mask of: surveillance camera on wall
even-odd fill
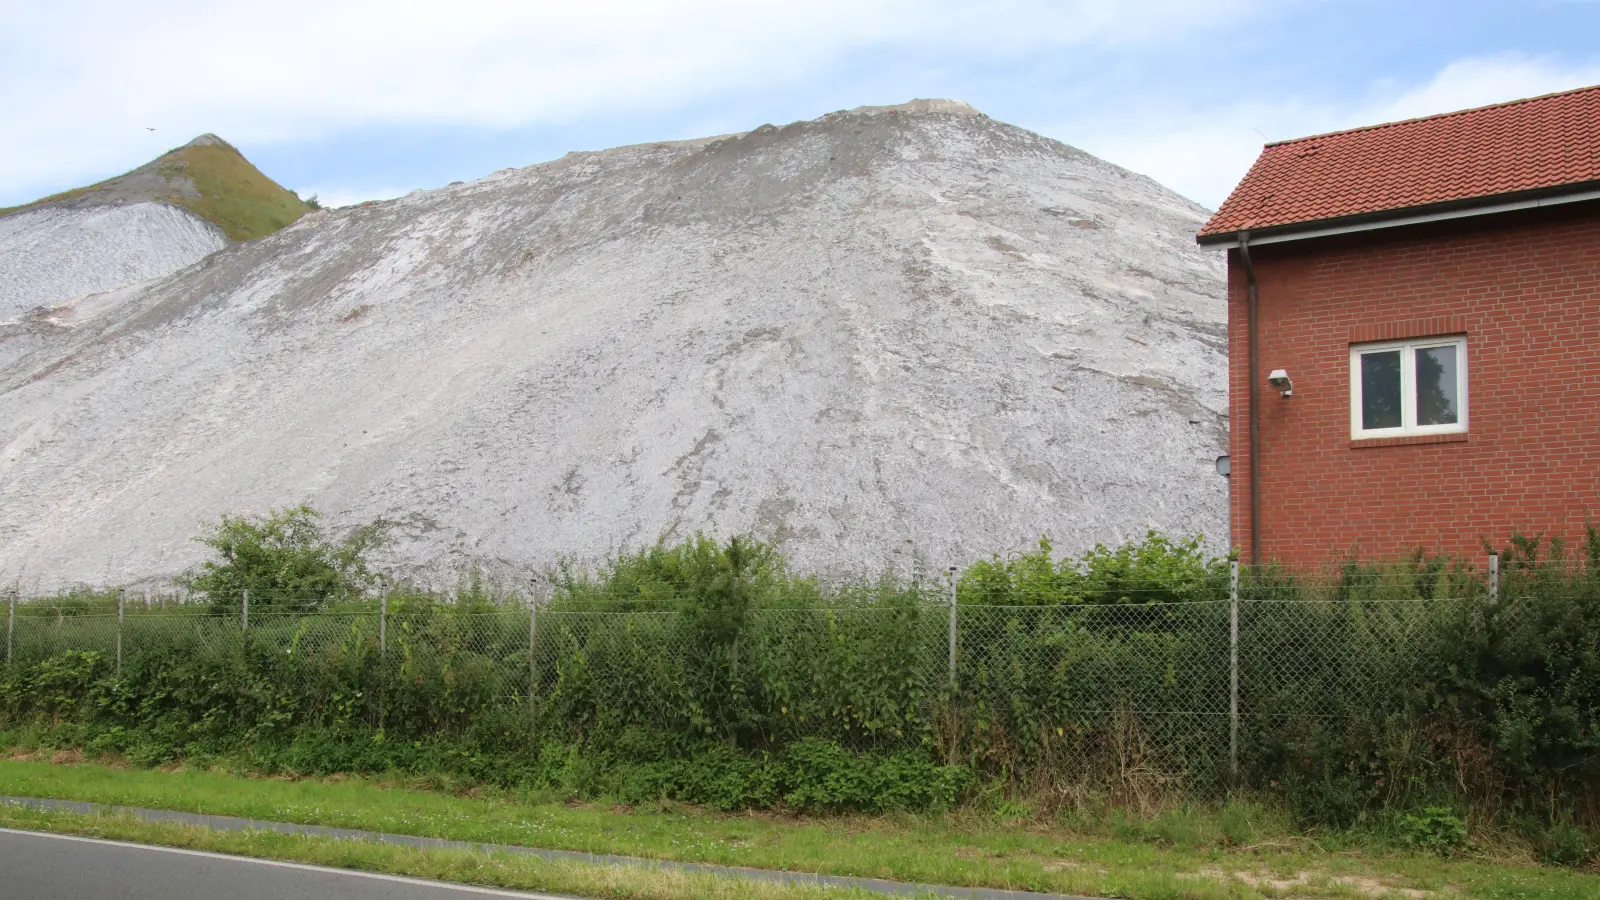
[[[1280,369],[1276,369],[1269,374],[1268,381],[1273,388],[1280,391],[1281,396],[1286,397],[1291,397],[1293,388],[1292,383],[1286,370]]]

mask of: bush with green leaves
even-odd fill
[[[1400,817],[1397,822],[1397,829],[1401,842],[1409,847],[1446,855],[1465,845],[1468,835],[1467,824],[1448,807],[1430,807]]]
[[[1526,538],[1505,555],[1498,600],[1490,597],[1481,567],[1419,556],[1382,565],[1349,563],[1323,578],[1272,570],[1245,574],[1239,613],[1240,732],[1238,781],[1230,781],[1229,563],[1163,537],[1058,561],[1049,548],[973,564],[958,577],[956,671],[951,678],[948,586],[892,579],[829,584],[790,571],[770,546],[702,537],[619,556],[599,572],[560,571],[534,617],[520,596],[492,596],[474,582],[452,597],[393,587],[384,632],[360,565],[293,549],[330,545],[277,515],[247,523],[246,534],[286,531],[254,543],[286,548],[339,603],[337,612],[263,608],[244,632],[237,617],[135,609],[126,617],[120,670],[112,657],[115,617],[51,615],[26,619],[15,663],[0,670],[0,729],[126,754],[142,762],[227,755],[271,771],[444,772],[470,779],[640,801],[669,797],[724,808],[884,809],[945,807],[982,794],[1031,808],[1154,807],[1238,791],[1274,800],[1308,827],[1419,820],[1407,833],[1432,846],[1457,834],[1433,809],[1470,809],[1472,822],[1517,824],[1562,859],[1589,853],[1600,811],[1600,538],[1575,557]],[[250,572],[273,571],[252,552],[225,557]]]
[[[1554,865],[1579,867],[1590,864],[1600,853],[1600,834],[1596,834],[1594,829],[1581,827],[1568,820],[1560,820],[1551,823],[1543,829],[1535,829],[1533,842],[1541,860]]]
[[[1048,537],[1040,540],[1035,551],[978,561],[963,572],[960,583],[961,603],[995,606],[1167,603],[1215,599],[1226,595],[1229,573],[1228,559],[1207,556],[1200,537],[1176,541],[1151,530],[1143,541],[1126,543],[1112,549],[1100,544],[1079,556],[1056,560]]]
[[[388,523],[381,520],[359,527],[341,540],[325,534],[319,512],[304,504],[258,516],[224,516],[198,539],[215,553],[216,558],[204,561],[181,578],[179,584],[210,603],[216,612],[231,614],[238,610],[246,590],[257,608],[301,612],[318,608],[331,599],[360,595],[373,579],[365,557],[385,542]]]

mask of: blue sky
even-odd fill
[[[0,206],[118,174],[204,131],[222,134],[280,183],[339,204],[384,197],[555,158],[570,150],[740,131],[856,106],[935,96],[959,98],[1000,119],[1069,143],[1151,176],[1208,207],[1219,204],[1267,139],[1278,139],[1600,83],[1600,1],[1397,2],[1286,0],[1074,2],[1043,0],[811,0],[805,4],[726,0],[546,2],[542,0],[280,0],[239,4],[209,0],[0,2]]]

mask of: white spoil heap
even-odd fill
[[[0,218],[0,322],[14,320],[35,307],[50,306],[82,295],[107,291],[164,276],[192,264],[229,243],[220,229],[182,208],[161,202],[140,202],[129,205],[76,208],[46,207]]]
[[[311,214],[279,234],[226,249],[176,276],[0,326],[0,578],[34,588],[74,581],[117,583],[171,575],[203,556],[193,538],[209,519],[309,501],[341,527],[383,516],[396,522],[389,566],[435,582],[470,564],[517,571],[705,532],[781,540],[798,567],[837,574],[906,570],[912,551],[933,568],[1022,547],[1048,533],[1063,550],[1142,536],[1149,527],[1226,542],[1226,482],[1212,471],[1226,437],[1223,261],[1192,242],[1206,212],[1148,179],[953,103],[866,109],[730,137],[585,153],[375,205]]]

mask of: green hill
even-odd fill
[[[0,209],[0,216],[48,206],[74,208],[156,201],[173,203],[220,227],[230,240],[244,241],[270,234],[294,222],[313,207],[262,173],[231,145],[208,133],[128,173],[85,187],[73,189],[20,206]]]

